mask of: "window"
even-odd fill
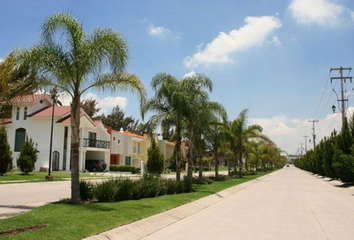
[[[96,147],[96,138],[97,134],[93,132],[89,132],[88,134],[89,142],[89,147]]]
[[[18,128],[17,130],[16,128],[15,139],[15,146],[14,150],[15,152],[19,152],[21,149],[25,141],[26,131],[24,128]]]
[[[120,142],[121,143],[119,139],[117,141],[118,146],[119,144],[120,146]]]
[[[113,137],[113,142],[117,141],[116,140],[116,137]]]
[[[25,107],[24,110],[24,120],[28,119],[27,118],[27,107]]]
[[[136,143],[134,141],[133,149],[133,153],[136,153]]]
[[[138,150],[137,148],[139,155],[141,152],[141,145],[142,144],[138,143]]]
[[[20,107],[17,107],[16,114],[16,120],[19,120],[20,114]]]

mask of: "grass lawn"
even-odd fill
[[[217,192],[244,182],[251,180],[269,173],[260,173],[254,176],[246,176],[242,179],[232,179],[221,182],[215,182],[210,185],[193,185],[197,190],[197,192],[174,195],[168,195],[155,198],[151,198],[113,203],[92,203],[75,205],[64,203],[53,203],[45,206],[39,207],[27,213],[19,215],[9,219],[0,220],[0,235],[0,239],[31,239],[35,240],[42,239],[61,239],[65,240],[76,239],[80,239],[141,219],[167,210]],[[28,231],[14,235],[5,234],[1,234],[1,232],[18,228],[31,227],[42,224],[43,228]]]
[[[5,181],[18,182],[46,182],[45,177],[49,174],[46,172],[32,172],[27,175],[25,175],[21,172],[9,172],[4,176],[0,176],[0,184],[8,183],[10,183]],[[52,171],[51,174],[54,178],[53,180],[55,181],[59,181],[66,180],[70,179],[71,175],[69,172],[65,173],[66,172],[60,172]],[[99,177],[99,175],[80,174],[80,178],[86,178]]]

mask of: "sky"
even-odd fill
[[[150,86],[151,79],[158,73],[166,72],[180,79],[190,73],[202,73],[212,79],[214,86],[209,99],[222,103],[226,109],[230,120],[234,120],[243,109],[249,109],[249,124],[259,124],[264,128],[263,133],[267,135],[281,148],[291,154],[298,153],[307,135],[307,149],[312,149],[312,124],[308,120],[320,120],[315,124],[316,142],[331,132],[334,128],[339,129],[341,125],[341,116],[338,112],[337,95],[341,84],[336,80],[332,84],[329,77],[337,77],[339,73],[335,71],[330,72],[330,67],[354,67],[354,0],[197,0],[193,1],[183,0],[102,0],[98,1],[68,0],[0,0],[0,61],[15,49],[23,47],[28,48],[39,42],[41,26],[45,19],[55,13],[70,13],[82,23],[85,31],[89,35],[97,27],[113,29],[123,35],[129,46],[130,59],[126,71],[137,75],[145,85],[149,98],[154,94]],[[140,118],[139,104],[137,95],[120,92],[98,92],[90,91],[82,97],[87,98],[94,98],[98,100],[102,113],[109,114],[114,106],[119,105],[125,110],[126,115]],[[353,112],[353,84],[348,82],[345,87],[348,98],[348,115]],[[337,105],[337,113],[332,113],[331,105]],[[352,73],[344,72],[345,76],[352,76]]]

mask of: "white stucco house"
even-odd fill
[[[150,143],[147,135],[140,135],[126,131],[122,129],[119,131],[113,129],[109,129],[109,133],[111,134],[111,141],[110,145],[111,153],[110,164],[121,165],[129,165],[137,167],[141,167],[141,161],[147,162],[147,154],[148,148]]]
[[[13,166],[16,166],[16,162],[21,148],[26,136],[30,137],[37,144],[38,154],[38,159],[35,165],[36,172],[42,167],[49,168],[50,133],[53,107],[53,102],[49,95],[45,94],[36,94],[34,95],[28,95],[16,98],[12,101],[13,105],[11,119],[2,120],[2,124],[4,124],[7,130],[9,144],[13,153]],[[93,159],[104,160],[109,167],[110,151],[110,135],[104,126],[101,121],[93,121],[81,108],[80,121],[80,140],[79,167],[80,171],[85,169],[85,159]],[[70,147],[71,141],[70,106],[60,106],[54,105],[54,115],[52,153],[52,170],[70,170]]]

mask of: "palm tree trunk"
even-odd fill
[[[180,168],[181,150],[181,128],[180,123],[178,123],[176,129],[177,140],[176,141],[176,181],[180,181]]]
[[[193,123],[190,124],[189,139],[189,145],[188,152],[189,150],[188,163],[188,172],[187,177],[190,179],[192,179],[193,175],[193,154],[194,136],[194,128]]]
[[[239,177],[241,178],[243,177],[242,170],[243,166],[243,162],[242,157],[243,151],[242,144],[239,149]]]
[[[199,157],[198,157],[199,173],[198,181],[199,183],[203,183],[203,161],[202,144],[200,140],[200,142],[198,152]],[[199,140],[201,137],[200,135],[200,137]]]
[[[215,168],[215,179],[218,180],[218,161],[217,152],[217,148],[218,147],[214,146],[214,154]]]
[[[79,137],[80,129],[80,99],[79,94],[78,94],[73,97],[73,99],[71,105],[71,161],[71,202],[74,203],[79,203],[80,201],[79,177],[79,147],[80,141]]]

